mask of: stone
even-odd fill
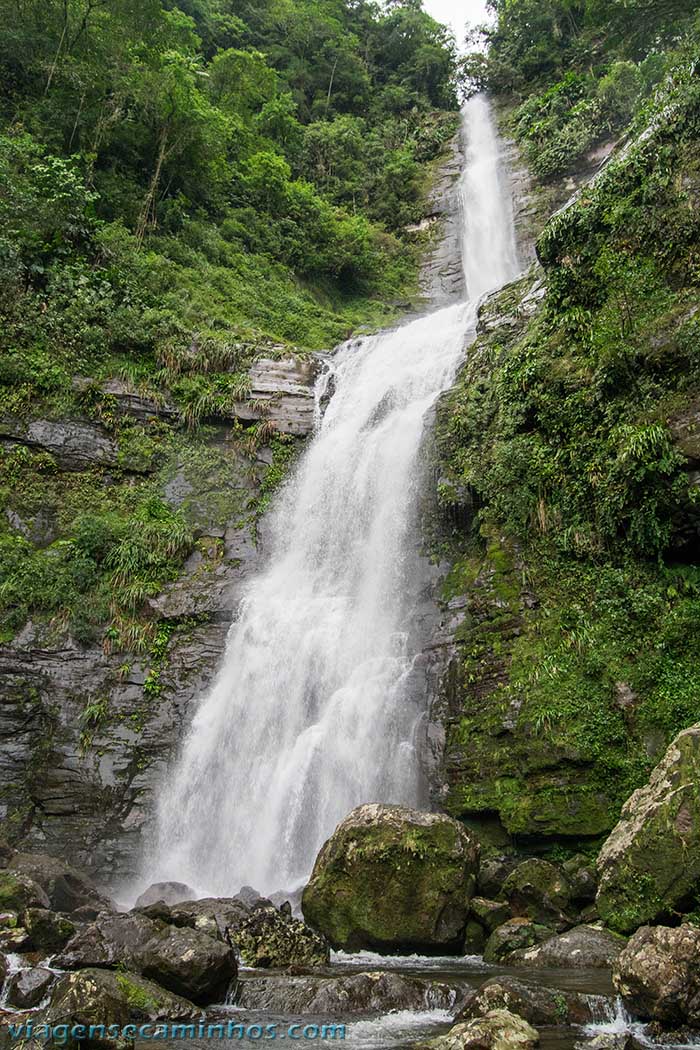
[[[516,1014],[534,1026],[572,1024],[585,1024],[594,1020],[593,1012],[586,996],[560,990],[542,985],[532,985],[508,975],[488,979],[474,992],[468,996],[466,1001],[454,1019],[458,1022],[481,1016],[495,1009],[506,1009]]]
[[[0,872],[0,910],[22,913],[29,907],[48,908],[50,903],[48,896],[37,882],[22,871],[6,870]]]
[[[515,917],[495,929],[489,937],[484,949],[484,960],[489,963],[495,963],[507,961],[510,955],[519,949],[528,948],[545,940],[553,935],[553,931],[549,928],[539,924],[535,924],[525,917]]]
[[[476,956],[483,954],[487,936],[485,929],[481,924],[473,919],[469,918],[466,925],[463,945],[462,954]]]
[[[605,842],[598,857],[599,887],[596,902],[599,914],[606,924],[623,933],[630,932],[644,923],[660,921],[671,912],[691,904],[700,878],[700,722],[678,734],[646,784],[633,793],[623,807],[620,819]]]
[[[169,1024],[196,1020],[202,1013],[193,1004],[135,973],[127,971],[113,972],[102,969],[85,969],[61,976],[53,989],[49,1006],[42,1020],[51,1025],[63,1025],[106,1026],[115,1025],[122,1027],[130,1023],[163,1021]],[[98,1045],[113,1046],[118,1044],[100,1040]],[[77,1046],[86,1046],[82,1040]]]
[[[96,424],[77,420],[52,421],[46,420],[35,420],[26,424],[4,418],[0,423],[0,442],[14,444],[18,443],[50,453],[62,468],[72,471],[81,471],[96,466],[112,466],[118,463],[118,449],[116,443],[108,437],[104,429]]]
[[[579,905],[584,904],[589,904],[595,901],[597,890],[597,876],[595,862],[581,854],[577,854],[562,864],[562,870],[568,882],[572,901]]]
[[[327,941],[302,921],[292,917],[291,913],[283,913],[270,904],[262,907],[255,907],[249,917],[238,925],[228,927],[228,936],[231,943],[239,952],[241,960],[245,965],[263,968],[297,966],[313,967],[326,965],[330,959],[330,949]]]
[[[613,965],[613,983],[628,1009],[641,1018],[655,1020],[671,1026],[688,1025],[696,1028],[700,1027],[700,927],[688,923],[672,928],[660,926],[642,928],[633,935]]]
[[[44,950],[50,952],[54,952],[64,947],[76,931],[75,924],[64,917],[48,909],[36,908],[29,908],[24,912],[23,922],[33,950]]]
[[[539,1044],[539,1036],[536,1030],[524,1019],[505,1009],[494,1009],[483,1016],[455,1025],[446,1034],[416,1045],[413,1050],[529,1050]]]
[[[48,907],[55,911],[70,913],[87,905],[102,910],[112,908],[110,900],[100,893],[84,873],[60,858],[38,853],[16,853],[12,859],[12,870],[30,877],[43,889],[48,898],[48,905],[38,905]]]
[[[122,966],[153,980],[168,990],[202,1005],[223,1001],[238,969],[232,948],[198,930],[172,926],[161,921],[155,921],[136,911],[126,914],[105,914],[75,935],[53,962],[57,968],[72,970],[95,967],[115,968]]]
[[[235,418],[244,422],[253,422],[264,419],[269,421],[277,432],[305,437],[313,431],[315,412],[314,385],[319,365],[317,358],[288,358],[283,359],[258,359],[249,369],[250,389],[246,399],[235,404],[232,414]]]
[[[526,916],[534,922],[563,926],[570,924],[565,913],[570,904],[571,892],[568,881],[560,869],[547,861],[533,858],[522,862],[512,871],[503,884],[501,894],[509,903],[512,916]]]
[[[138,897],[135,903],[135,908],[143,908],[160,901],[170,905],[177,904],[181,902],[195,900],[197,895],[195,891],[185,884],[177,882],[159,882],[151,885]]]
[[[487,899],[493,899],[500,896],[504,882],[520,861],[516,856],[498,856],[482,857],[477,882],[477,890],[480,896]]]
[[[250,917],[252,908],[237,897],[232,898],[205,898],[195,901],[187,901],[172,905],[168,910],[168,917],[166,921],[178,927],[197,930],[224,943],[229,943],[229,930],[237,928]]]
[[[371,804],[358,807],[344,819],[320,851],[302,898],[302,909],[306,922],[323,933],[334,947],[350,950],[369,948],[381,951],[428,952],[461,950],[479,862],[479,845],[462,824],[442,814],[421,812],[398,806]]]
[[[484,928],[490,934],[498,926],[507,921],[511,914],[508,904],[502,901],[494,901],[479,897],[474,897],[471,902],[470,913]]]
[[[398,973],[378,971],[333,977],[297,976],[276,976],[272,978],[248,978],[240,981],[236,993],[235,1004],[242,1008],[284,1014],[305,1014],[336,1018],[354,1014],[385,1013],[395,1010],[408,1010],[417,1011],[452,1008],[455,998],[455,990],[442,981],[406,976]]]
[[[625,938],[603,928],[584,924],[553,937],[538,945],[517,950],[510,955],[509,962],[514,965],[526,965],[530,967],[539,967],[601,969],[610,969],[627,942]]]
[[[56,975],[47,969],[40,967],[15,972],[9,980],[7,991],[7,1002],[12,1006],[22,1009],[30,1009],[38,1006],[45,997],[56,979]]]

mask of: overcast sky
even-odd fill
[[[454,31],[459,46],[463,47],[464,29],[466,23],[479,24],[486,20],[485,0],[423,0],[423,6],[430,15],[440,22],[451,25]]]

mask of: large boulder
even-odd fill
[[[43,854],[25,853],[17,853],[11,859],[11,871],[20,873],[29,877],[42,888],[48,899],[48,903],[39,906],[49,907],[54,911],[71,913],[80,908],[88,906],[100,911],[110,909],[112,905],[108,898],[101,894],[85,874],[62,859]]]
[[[372,804],[358,807],[349,814],[321,849],[302,899],[302,911],[308,924],[324,933],[334,947],[350,950],[369,948],[381,951],[460,952],[479,863],[479,845],[462,824],[442,814],[420,812],[403,807]]]
[[[700,927],[688,923],[677,927],[643,927],[634,934],[613,965],[613,984],[628,1008],[638,1016],[659,1021],[669,1025],[689,1025],[700,1028]]]
[[[168,905],[173,905],[181,902],[194,901],[197,893],[190,887],[183,883],[167,881],[152,884],[138,897],[135,903],[135,908],[144,908],[161,900]]]
[[[483,1016],[496,1009],[505,1009],[516,1014],[534,1026],[553,1026],[565,1024],[585,1024],[594,1020],[594,1013],[589,997],[548,987],[540,984],[533,985],[509,976],[501,976],[488,979],[477,990],[470,993],[454,1020],[457,1022]]]
[[[633,793],[624,806],[620,819],[601,849],[598,860],[600,884],[596,900],[599,913],[607,925],[622,932],[630,932],[645,923],[658,921],[673,910],[683,910],[700,882],[700,723],[678,734],[646,784]]]
[[[228,926],[229,941],[238,951],[242,962],[246,965],[256,967],[321,966],[327,964],[330,958],[330,948],[325,938],[313,930],[302,921],[280,911],[271,905],[254,907],[250,916],[240,924]]]
[[[7,912],[22,913],[30,907],[49,908],[49,898],[40,885],[26,874],[18,871],[0,871],[0,912]]]
[[[456,1025],[446,1034],[416,1045],[415,1050],[530,1050],[539,1043],[539,1036],[536,1030],[524,1019],[506,1009],[494,1009],[483,1016]]]
[[[280,976],[272,978],[253,978],[240,981],[237,988],[235,1003],[241,1008],[283,1014],[304,1014],[333,1017],[369,1013],[384,1013],[397,1010],[419,1011],[437,1009],[451,1009],[455,1000],[455,990],[448,985],[439,981],[406,976],[396,973],[379,971],[334,977],[298,976]]]
[[[197,930],[176,927],[159,920],[153,920],[138,911],[127,914],[105,914],[75,935],[53,962],[57,968],[71,970],[96,967],[115,968],[122,966],[153,980],[176,994],[201,1005],[223,1000],[237,971],[235,956],[231,947]]]
[[[139,975],[128,971],[112,972],[101,969],[87,969],[63,975],[54,987],[44,1021],[53,1026],[61,1025],[90,1027],[115,1025],[121,1028],[128,1024],[163,1021],[169,1024],[196,1020],[201,1012],[193,1004],[169,992]],[[79,1049],[118,1045],[110,1041],[97,1038],[69,1044]]]
[[[44,908],[28,908],[25,912],[23,918],[23,924],[33,950],[38,950],[54,952],[64,947],[76,931],[75,925],[64,917]]]
[[[41,967],[37,967],[16,972],[10,977],[6,991],[7,1003],[20,1009],[30,1009],[38,1006],[45,997],[56,980],[56,975],[49,970]]]
[[[589,925],[581,925],[551,938],[538,945],[514,951],[509,957],[509,963],[531,967],[610,969],[626,944],[626,938],[607,930]]]
[[[292,917],[288,910],[279,910],[270,901],[257,895],[245,898],[213,898],[184,902],[165,908],[159,904],[149,906],[145,912],[151,917],[158,917],[176,926],[195,929],[232,946],[236,951],[245,965],[259,967],[317,966],[326,964],[331,956],[329,946],[324,938],[298,919]]]
[[[526,916],[534,922],[564,927],[571,924],[566,915],[571,903],[571,888],[567,878],[559,868],[545,860],[533,858],[522,862],[512,871],[503,884],[501,896],[508,901],[513,916]]]
[[[474,897],[471,902],[470,914],[486,932],[490,933],[509,919],[511,913],[507,903],[502,901],[495,901],[480,897]]]
[[[498,963],[508,961],[511,954],[520,949],[528,948],[540,943],[553,935],[553,931],[549,928],[532,922],[524,917],[515,917],[495,929],[487,940],[483,953],[485,961],[489,963]]]

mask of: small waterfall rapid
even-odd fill
[[[419,777],[414,735],[422,710],[406,685],[415,658],[410,628],[420,570],[416,527],[421,442],[431,406],[453,381],[471,331],[479,297],[513,278],[518,270],[510,198],[499,161],[498,142],[486,99],[475,97],[462,111],[468,158],[460,184],[464,221],[463,264],[469,299],[395,329],[344,344],[329,360],[334,392],[310,444],[271,512],[269,553],[264,568],[250,581],[229,635],[223,664],[209,695],[203,698],[160,798],[156,849],[146,868],[149,879],[178,879],[204,893],[226,895],[247,883],[262,892],[293,888],[307,878],[319,847],[352,807],[371,800],[414,805],[419,801]]]

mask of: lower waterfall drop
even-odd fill
[[[420,779],[413,735],[423,712],[405,688],[415,654],[411,651],[410,630],[417,559],[416,528],[421,443],[428,414],[437,397],[454,381],[481,296],[513,278],[518,270],[510,198],[500,166],[498,142],[487,101],[478,95],[464,106],[463,117],[468,158],[460,184],[464,221],[463,264],[469,299],[394,329],[344,344],[330,359],[334,392],[315,435],[271,511],[269,553],[263,568],[249,583],[229,634],[224,661],[210,693],[202,700],[159,801],[157,844],[147,868],[149,879],[177,879],[209,894],[230,895],[247,883],[264,893],[293,888],[306,880],[320,845],[354,806],[371,800],[416,805]]]

